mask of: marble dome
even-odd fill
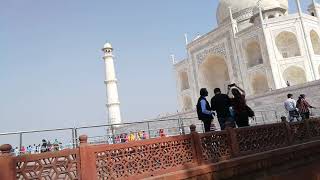
[[[229,7],[233,8],[232,9],[232,13],[235,14],[235,13],[245,18],[247,16],[248,20],[250,17],[249,18],[250,14],[252,16],[253,11],[252,11],[256,6],[257,8],[257,3],[259,0],[220,0],[217,11],[217,17],[218,25],[229,17]],[[279,8],[288,9],[288,0],[260,0],[260,3],[261,6],[263,10],[267,10],[275,8]]]

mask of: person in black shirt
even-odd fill
[[[212,111],[216,111],[218,120],[222,131],[223,130],[226,128],[226,123],[230,123],[229,125],[232,127],[234,127],[234,123],[231,116],[230,111],[231,103],[230,99],[226,94],[222,94],[220,89],[219,88],[215,88],[217,89],[214,89],[215,96],[211,99],[211,107]]]

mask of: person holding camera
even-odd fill
[[[233,98],[231,98],[231,104],[233,108],[235,115],[235,120],[238,127],[244,127],[249,126],[249,116],[253,116],[249,114],[254,114],[252,110],[247,106],[245,96],[245,91],[235,84],[230,84],[232,85],[228,85],[228,96],[230,92],[230,89],[233,96]]]
[[[205,132],[210,132],[211,122],[212,124],[214,114],[211,110],[210,104],[209,103],[206,99],[207,95],[208,97],[208,92],[206,88],[202,88],[200,91],[200,97],[198,100],[197,107],[196,105],[198,117],[199,120],[203,121],[204,126],[205,130]]]

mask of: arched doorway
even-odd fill
[[[212,55],[205,59],[205,61],[200,65],[199,70],[199,80],[200,88],[207,88],[210,97],[214,96],[213,90],[216,88],[220,88],[224,93],[227,89],[227,85],[228,85],[230,80],[228,68],[226,63],[223,57],[219,56],[214,56]]]
[[[186,90],[190,88],[188,77],[188,76],[187,72],[180,72],[179,75],[180,73],[179,77],[180,75],[181,90],[181,91]]]
[[[263,63],[262,55],[261,53],[261,49],[259,43],[257,41],[253,41],[249,43],[248,44],[246,48],[247,58],[248,67],[252,67]]]
[[[320,55],[320,39],[317,32],[313,30],[310,32],[310,36],[314,52],[314,54]]]
[[[254,75],[251,82],[253,93],[254,94],[259,94],[269,91],[269,87],[266,75],[261,73]]]
[[[183,99],[183,111],[189,111],[193,109],[193,104],[191,98],[189,96],[185,96]]]
[[[301,54],[298,41],[295,34],[291,32],[285,31],[283,32],[281,32],[276,38],[276,45],[279,51],[283,58],[288,58],[292,57],[301,56]]]
[[[288,68],[283,72],[283,78],[285,81],[289,81],[290,85],[296,85],[301,84],[307,82],[306,75],[304,69],[301,68],[296,66],[292,66]]]

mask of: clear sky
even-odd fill
[[[171,62],[169,57],[173,52],[178,59],[185,57],[184,40],[184,33],[188,33],[190,38],[198,33],[203,34],[217,26],[215,17],[218,0],[187,1],[183,0],[161,0],[156,1],[146,0],[127,1],[121,0],[53,0],[0,0],[0,94],[0,117],[1,123],[0,132],[48,128],[64,127],[105,123],[107,118],[105,105],[106,95],[104,82],[104,67],[101,48],[106,41],[110,41],[115,49],[117,74],[119,82],[119,92],[123,119],[125,122],[140,121],[147,118],[152,118],[167,112],[175,112],[177,108],[175,86],[175,79]],[[302,0],[304,9],[312,0]],[[289,4],[294,7],[293,1]]]

